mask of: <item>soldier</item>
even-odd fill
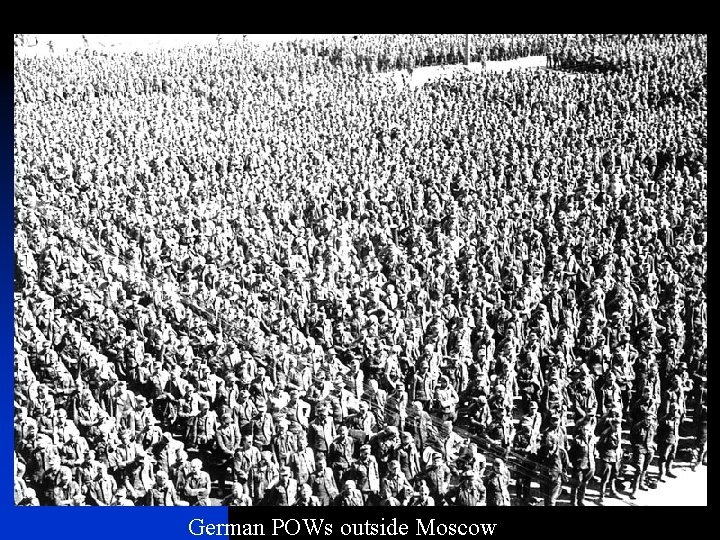
[[[261,401],[256,404],[256,413],[251,422],[252,427],[253,441],[256,447],[262,451],[271,450],[273,436],[275,432],[274,422],[272,416],[267,410],[267,405],[265,401]]]
[[[279,476],[277,480],[268,486],[265,495],[265,504],[272,506],[293,506],[297,497],[298,485],[297,481],[291,477],[291,469],[287,466],[282,466],[279,472]]]
[[[314,472],[309,476],[308,484],[312,489],[312,495],[317,498],[320,506],[331,506],[339,492],[335,480],[332,469],[327,466],[326,457],[321,453],[316,456]]]
[[[290,455],[288,463],[294,473],[295,477],[299,484],[303,484],[307,482],[311,473],[315,468],[315,458],[316,452],[308,445],[306,436],[304,432],[297,433],[297,450]]]
[[[217,430],[214,441],[215,446],[214,450],[215,458],[217,465],[219,480],[219,487],[221,491],[224,491],[227,472],[227,468],[232,465],[236,449],[240,449],[240,432],[237,425],[233,424],[231,413],[228,412],[222,415],[221,425]],[[246,466],[246,472],[250,469]],[[255,448],[258,454],[260,452]]]
[[[426,484],[424,480],[420,480],[417,484],[415,494],[408,503],[408,506],[436,506],[435,500],[430,495],[430,487]]]
[[[111,506],[113,502],[117,488],[117,484],[114,478],[107,473],[107,468],[105,464],[99,463],[97,466],[97,474],[94,478],[90,480],[89,487],[86,497],[88,504],[98,506]]]
[[[145,504],[149,506],[180,506],[182,502],[177,495],[175,487],[165,471],[159,470],[155,476],[155,483],[147,492],[145,496]]]
[[[452,501],[455,506],[485,506],[486,490],[484,484],[476,479],[476,474],[472,471],[464,471],[461,476],[461,483],[448,494],[448,499]]]
[[[430,466],[422,473],[417,477],[424,480],[429,487],[431,497],[434,499],[437,506],[443,505],[448,491],[451,477],[451,472],[449,467],[443,460],[443,455],[436,451],[432,456],[432,460]]]
[[[380,479],[377,461],[375,457],[371,454],[371,445],[365,444],[359,450],[360,454],[358,458],[350,469],[346,472],[346,478],[354,480],[358,489],[362,492],[365,505],[374,506],[378,503],[377,499],[380,487]]]
[[[671,470],[672,464],[675,458],[679,437],[679,430],[681,419],[679,407],[676,403],[671,402],[667,404],[667,410],[658,420],[657,436],[659,445],[658,452],[658,457],[659,481],[664,482],[664,476],[666,475],[671,478],[677,477]]]
[[[300,486],[297,499],[293,506],[322,506],[319,500],[316,496],[312,495],[312,489],[308,484],[304,484]]]
[[[332,443],[336,436],[335,425],[332,418],[328,416],[327,408],[323,406],[318,406],[316,412],[316,418],[310,423],[307,435],[307,443],[314,452],[322,452],[327,454]]]
[[[379,493],[381,504],[386,505],[390,499],[393,499],[401,505],[407,504],[412,494],[412,488],[406,477],[400,468],[400,463],[396,460],[389,460],[387,468],[387,472],[382,478],[380,482],[380,491]]]
[[[493,461],[493,467],[485,480],[487,506],[510,506],[510,497],[508,488],[509,486],[510,476],[502,459],[496,457]]]
[[[357,489],[354,481],[349,479],[344,482],[343,489],[339,496],[338,506],[364,506],[365,504],[363,494]]]
[[[454,421],[457,417],[457,405],[459,400],[457,393],[454,388],[450,385],[448,377],[441,376],[435,389],[434,397],[435,409],[437,416],[443,420],[449,420]]]
[[[546,476],[543,480],[542,485],[545,498],[545,506],[555,506],[562,491],[563,482],[566,478],[569,462],[568,456],[566,450],[561,446],[560,441],[556,433],[547,433],[544,437],[538,455],[539,464],[544,467]]]
[[[334,473],[336,482],[340,483],[345,473],[350,467],[353,460],[354,450],[354,440],[348,435],[349,431],[347,425],[340,425],[338,428],[338,435],[331,444],[328,456],[329,463]]]
[[[211,479],[207,472],[203,471],[203,465],[201,459],[194,459],[190,462],[191,466],[191,470],[185,482],[184,492],[191,506],[210,506],[209,500],[211,489]]]
[[[56,506],[79,506],[85,504],[85,498],[82,494],[79,485],[72,478],[72,471],[67,467],[61,467],[58,477],[58,480],[53,490],[52,499],[52,504]]]
[[[594,427],[592,421],[589,420],[577,426],[576,425],[577,432],[568,452],[568,455],[573,468],[573,475],[574,485],[572,489],[571,501],[573,506],[585,506],[584,499],[588,483],[593,477],[595,473],[595,448],[596,438],[593,432]]]
[[[615,486],[615,481],[619,473],[619,469],[622,461],[622,417],[620,410],[612,410],[597,427],[599,434],[596,446],[599,456],[601,484],[598,504],[602,505],[604,501],[606,490],[609,484],[611,496],[616,497],[618,496]]]
[[[656,447],[655,437],[657,428],[657,404],[652,395],[652,389],[646,386],[643,391],[642,397],[633,404],[631,414],[630,440],[633,451],[633,464],[636,470],[632,486],[631,498],[635,498],[638,488],[648,489],[644,481],[650,463],[655,455]]]
[[[231,493],[220,502],[221,506],[252,506],[252,500],[247,493],[245,484],[238,482],[233,483],[233,484]]]
[[[234,450],[232,461],[233,477],[234,481],[238,482],[238,477],[241,473],[248,477],[251,471],[259,462],[261,458],[261,452],[253,443],[253,439],[251,435],[243,435],[240,446]]]

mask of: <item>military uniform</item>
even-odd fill
[[[485,480],[487,506],[510,506],[510,497],[508,488],[509,484],[509,476],[504,472],[499,472],[492,470]]]
[[[573,503],[583,507],[584,503],[584,498],[587,486],[589,482],[593,477],[595,473],[595,439],[594,435],[590,434],[586,437],[582,435],[573,440],[568,454],[574,469],[573,474],[574,484],[572,492],[572,499]]]
[[[317,470],[310,475],[308,483],[312,489],[313,496],[317,498],[320,506],[330,506],[338,495],[339,493],[331,467],[326,467],[321,471]]]
[[[630,432],[630,441],[632,445],[633,453],[633,463],[637,471],[633,483],[633,496],[639,487],[645,487],[642,483],[645,477],[646,472],[656,452],[656,445],[655,438],[657,427],[656,405],[654,400],[642,398],[633,405],[633,413],[631,417],[633,422]]]

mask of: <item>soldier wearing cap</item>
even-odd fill
[[[210,403],[203,399],[199,404],[199,410],[196,422],[196,440],[198,449],[203,453],[208,452],[215,446],[216,434],[216,430],[220,427],[216,411],[210,409]]]
[[[608,413],[602,420],[598,427],[599,434],[596,446],[598,451],[600,468],[600,496],[598,499],[598,504],[602,505],[605,499],[605,493],[609,483],[610,489],[610,495],[617,498],[617,492],[615,489],[615,481],[620,471],[620,465],[622,462],[622,413],[617,408]]]
[[[417,478],[425,480],[430,489],[430,494],[438,506],[443,504],[448,491],[451,478],[451,471],[447,464],[443,461],[443,455],[439,452],[432,453],[432,460],[429,466]]]
[[[487,506],[510,506],[509,484],[510,480],[510,476],[505,464],[501,458],[494,458],[492,468],[485,480]]]
[[[593,432],[594,427],[594,423],[587,421],[576,426],[576,435],[570,446],[568,453],[569,458],[573,468],[573,477],[574,483],[572,491],[571,499],[573,506],[585,506],[584,499],[586,490],[588,484],[595,474],[595,450],[596,438]]]
[[[459,485],[448,494],[448,500],[452,501],[453,505],[458,506],[484,506],[486,497],[486,489],[483,482],[477,480],[476,475],[473,471],[464,471],[461,475],[461,480]]]
[[[408,502],[413,492],[412,487],[400,467],[400,463],[396,460],[390,460],[387,465],[387,471],[380,481],[380,490],[379,495],[381,504],[385,504],[390,499],[394,499],[401,504]]]
[[[297,439],[296,435],[288,430],[289,423],[286,419],[282,419],[277,422],[277,431],[273,441],[272,445],[277,461],[281,465],[288,464],[291,454],[297,450]]]
[[[334,421],[328,414],[326,406],[318,406],[316,410],[316,418],[309,424],[307,436],[307,442],[312,449],[316,452],[320,452],[327,453],[336,435],[336,431]]]
[[[666,475],[671,478],[677,477],[671,470],[672,464],[675,458],[679,439],[679,430],[682,417],[678,405],[673,402],[668,402],[665,410],[658,419],[657,437],[658,439],[658,459],[659,481],[664,483],[664,476]]]
[[[545,477],[541,483],[545,499],[545,506],[555,506],[558,498],[562,491],[563,482],[566,478],[569,466],[569,460],[567,452],[562,445],[557,433],[553,432],[547,432],[543,437],[538,454],[538,462],[544,469],[545,473]]]
[[[312,495],[318,498],[320,506],[330,506],[339,494],[332,468],[328,467],[325,455],[320,453],[316,456],[315,463],[315,470],[309,475],[308,484],[312,489]]]
[[[308,445],[308,441],[305,432],[299,432],[296,437],[297,441],[296,445],[297,447],[296,451],[292,453],[289,459],[289,464],[294,473],[295,477],[301,485],[308,481],[310,475],[315,468],[315,455],[322,452],[316,452],[313,448]]]
[[[635,497],[638,488],[647,489],[644,483],[646,473],[656,451],[656,444],[655,439],[657,428],[657,413],[658,405],[652,394],[652,389],[646,386],[641,397],[632,405],[631,412],[630,440],[633,451],[633,461],[636,471],[633,481],[631,496]]]
[[[281,466],[279,472],[279,476],[277,480],[269,485],[265,494],[265,503],[271,506],[293,506],[297,498],[298,482],[292,476],[291,469],[287,466]]]
[[[430,495],[430,488],[427,483],[423,480],[418,480],[416,487],[415,494],[408,503],[408,506],[436,506],[435,500]]]
[[[52,493],[52,504],[56,506],[79,506],[84,504],[85,498],[81,492],[80,486],[73,480],[71,470],[67,467],[61,467],[59,473],[57,482]]]
[[[233,423],[233,418],[231,412],[226,412],[221,419],[221,424],[216,433],[213,441],[214,445],[214,456],[218,471],[220,491],[224,490],[228,466],[232,465],[236,449],[239,449],[241,445],[241,436],[236,424]]]
[[[338,426],[338,435],[331,444],[328,454],[328,461],[335,474],[336,482],[339,484],[345,473],[350,467],[353,459],[355,444],[353,438],[349,436],[349,428],[345,425]]]
[[[408,481],[413,481],[421,471],[420,456],[416,442],[413,436],[410,432],[403,432],[401,436],[401,444],[398,449],[398,459],[400,466]]]
[[[432,423],[430,415],[426,412],[421,401],[414,401],[412,404],[412,410],[407,419],[407,431],[413,435],[418,450],[426,448],[429,437],[429,433],[432,427]]]
[[[238,394],[237,401],[232,407],[232,412],[234,419],[234,423],[238,425],[243,434],[252,434],[252,421],[257,414],[256,404],[250,399],[250,392],[246,389],[241,389]]]
[[[275,428],[274,421],[271,414],[267,409],[267,405],[264,400],[260,400],[256,405],[256,412],[251,422],[253,438],[254,444],[262,451],[271,450],[273,436],[275,432]]]
[[[359,452],[359,458],[355,460],[352,466],[346,473],[346,479],[351,479],[355,481],[358,488],[362,493],[366,505],[373,506],[377,504],[377,498],[380,487],[380,479],[377,461],[375,457],[371,454],[371,447],[368,443],[360,447]]]
[[[412,401],[417,401],[421,403],[424,410],[429,410],[433,397],[433,379],[429,371],[429,366],[428,362],[424,361],[420,363],[417,373],[414,376],[409,392],[409,399]]]

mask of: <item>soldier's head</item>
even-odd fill
[[[191,465],[193,473],[198,474],[202,471],[203,465],[202,461],[201,460],[196,458],[191,461]]]
[[[243,435],[241,443],[242,443],[243,449],[247,450],[248,449],[253,445],[253,436],[251,435]]]
[[[122,443],[128,445],[131,441],[131,433],[127,430],[122,429],[124,430],[120,430],[119,434],[119,438]]]
[[[60,468],[58,479],[60,484],[64,486],[70,483],[72,479],[72,473],[70,468],[64,466]]]
[[[306,484],[302,484],[300,488],[299,495],[300,499],[304,501],[308,500],[311,498],[312,494],[312,489],[310,485]]]
[[[307,446],[307,435],[305,431],[299,431],[296,436],[298,447],[301,451],[308,447]]]
[[[356,489],[356,485],[355,481],[351,480],[346,480],[342,488],[346,491],[351,491]]]
[[[155,478],[156,484],[160,487],[161,487],[165,486],[168,480],[168,475],[165,471],[161,470],[160,470],[156,473]]]

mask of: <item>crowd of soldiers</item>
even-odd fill
[[[245,42],[147,52],[15,59],[15,502],[19,505],[495,505],[557,503],[569,488],[571,504],[585,505],[588,487],[604,498],[631,495],[672,478],[676,457],[695,468],[706,461],[707,437],[707,172],[707,38],[694,35],[543,37],[550,58],[583,58],[598,53],[618,68],[596,73],[570,73],[563,69],[453,74],[416,88],[398,86],[359,61],[335,62],[322,46],[299,50],[296,41],[269,46]],[[386,49],[423,54],[430,36],[340,37],[344,57],[364,58]],[[535,47],[539,37],[514,35],[512,45],[524,54]]]

